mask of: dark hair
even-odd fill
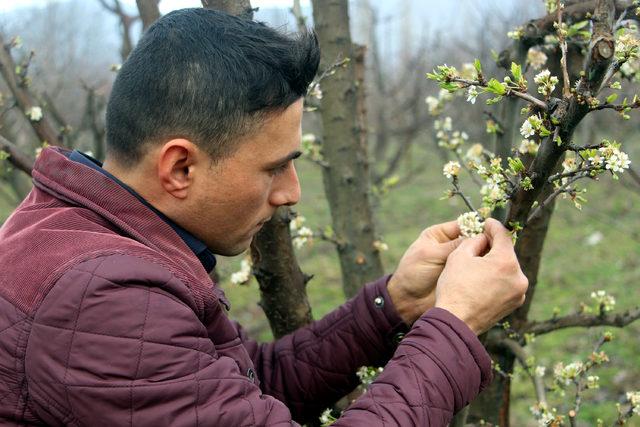
[[[294,37],[277,31],[261,23],[202,8],[176,10],[164,16],[149,28],[120,70],[113,86],[107,108],[107,149],[122,166],[131,166],[138,162],[144,154],[146,144],[179,137],[190,139],[216,160],[232,153],[235,148],[234,140],[257,129],[269,113],[283,110],[303,96],[316,73],[320,56],[317,39],[313,32],[304,32]]]

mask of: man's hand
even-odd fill
[[[434,306],[436,300],[435,295],[435,289],[437,281],[444,267],[447,258],[462,241],[459,237],[460,231],[456,221],[452,221],[430,227],[424,230],[419,237],[407,250],[400,261],[397,269],[389,281],[387,288],[393,303],[401,318],[409,325],[419,318],[425,311]]]
[[[439,278],[436,293],[436,306],[447,310],[462,320],[478,335],[484,332],[523,303],[528,285],[528,281],[520,268],[509,233],[499,222],[493,219],[487,219],[485,223],[485,233],[476,237],[464,240],[448,257],[445,268]]]

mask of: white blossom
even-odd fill
[[[633,413],[637,415],[640,415],[640,391],[632,391],[626,393],[626,396],[631,405],[633,409]]]
[[[617,153],[612,155],[607,159],[606,158],[606,163],[605,168],[610,170],[614,172],[624,172],[624,169],[628,169],[630,164],[631,163],[627,154],[623,152],[619,151]]]
[[[470,162],[476,163],[480,163],[482,160],[482,155],[484,151],[484,149],[482,145],[478,143],[475,143],[468,149],[465,155],[465,159]]]
[[[319,419],[323,426],[328,425],[337,420],[331,414],[332,410],[333,409],[329,408],[324,411],[323,412],[319,418]]]
[[[534,135],[535,131],[530,120],[527,119],[522,125],[520,129],[520,133],[524,138],[528,138]]]
[[[475,104],[478,94],[478,93],[477,89],[475,85],[471,85],[468,89],[467,94],[467,102],[470,102],[471,104]]]
[[[40,121],[41,120],[43,116],[42,110],[39,106],[35,106],[30,108],[25,112],[27,116],[31,121],[36,122]]]
[[[564,174],[574,172],[577,170],[577,166],[576,159],[575,157],[568,157],[570,156],[566,157],[562,164]]]
[[[450,161],[444,165],[443,170],[444,177],[451,178],[458,175],[461,167],[460,163],[456,161]]]
[[[481,234],[484,230],[484,224],[481,218],[477,212],[468,212],[459,216],[457,220],[462,235],[466,237],[472,237]]]
[[[627,32],[617,37],[615,45],[616,58],[621,59],[633,58],[638,56],[638,50],[640,46],[640,39],[636,38],[632,33]]]
[[[588,246],[594,246],[600,243],[604,238],[604,236],[600,231],[596,231],[588,236],[585,240],[585,244]]]
[[[537,74],[534,78],[534,82],[538,84],[541,84],[542,82],[550,77],[550,71],[547,69],[545,69]]]
[[[527,61],[531,66],[535,70],[539,70],[542,66],[546,64],[548,58],[546,54],[540,50],[536,48],[530,48],[527,54]]]
[[[435,115],[437,112],[440,103],[439,101],[436,97],[432,96],[427,96],[425,99],[425,103],[427,104],[428,110],[430,114]]]
[[[539,146],[536,142],[535,140],[523,139],[518,149],[518,151],[522,154],[530,154],[535,155],[538,151]]]
[[[542,366],[536,366],[535,371],[534,369],[535,376],[539,377],[543,377],[545,375],[546,371],[546,367]]]
[[[452,129],[452,121],[451,117],[447,116],[444,120],[436,120],[434,123],[434,129],[437,130],[441,130],[446,132],[450,132]]]
[[[489,183],[491,184],[486,184],[481,187],[480,192],[485,198],[489,203],[494,203],[498,202],[502,200],[506,197],[506,193],[503,188],[499,185],[495,183]]]
[[[587,377],[587,388],[591,389],[595,389],[599,388],[599,376],[595,375],[592,375]]]
[[[297,231],[296,235],[292,239],[292,245],[297,249],[303,248],[302,247],[313,238],[313,231],[309,228],[305,226],[301,226]]]
[[[251,262],[249,257],[242,259],[241,263],[240,270],[232,274],[230,279],[233,284],[243,284],[249,281],[252,267]]]
[[[290,229],[291,232],[294,233],[303,226],[303,225],[306,221],[305,217],[301,215],[296,215],[296,217],[291,220],[289,225]]]
[[[323,93],[320,87],[320,83],[317,83],[313,85],[308,94],[313,97],[319,100],[323,99]]]
[[[555,89],[556,85],[559,81],[559,80],[556,76],[552,76],[549,70],[545,69],[539,73],[534,77],[534,81],[538,86],[538,92],[546,96],[550,95]]]
[[[389,249],[388,245],[384,242],[380,240],[375,240],[373,243],[373,247],[378,251],[383,252],[381,251],[386,251]]]
[[[591,293],[591,298],[595,300],[602,312],[608,312],[613,310],[615,306],[616,302],[615,298],[611,295],[607,294],[606,290],[599,290]]]
[[[569,385],[573,380],[577,378],[579,374],[583,371],[585,365],[581,362],[577,361],[569,364],[565,366],[561,363],[558,363],[554,368],[554,377],[557,382],[565,385]]]
[[[513,29],[515,30],[510,31],[507,33],[507,37],[515,40],[519,40],[524,34],[524,27],[520,26],[517,27]]]

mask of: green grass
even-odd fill
[[[606,289],[617,298],[616,311],[634,307],[640,299],[640,230],[636,206],[640,205],[640,193],[631,191],[607,177],[598,182],[589,183],[588,201],[580,213],[568,200],[559,200],[546,243],[537,290],[531,310],[531,319],[548,319],[557,306],[563,315],[574,312],[582,301],[589,303],[591,290]],[[442,175],[440,162],[417,151],[413,161],[423,161],[430,165],[428,171],[407,185],[395,189],[375,203],[378,232],[391,249],[382,255],[386,270],[391,272],[405,249],[424,227],[454,218],[465,209],[458,199],[439,200],[448,183]],[[640,321],[623,330],[614,330],[616,339],[605,347],[611,362],[593,373],[601,377],[601,389],[585,392],[580,419],[584,425],[595,425],[595,418],[604,418],[609,426],[615,411],[615,402],[621,400],[625,391],[640,388]],[[315,319],[319,318],[343,302],[340,272],[335,250],[330,243],[318,241],[297,252],[303,271],[314,276],[307,288]],[[269,340],[271,336],[265,316],[258,305],[259,294],[255,280],[244,286],[235,286],[228,282],[229,275],[238,268],[240,257],[219,259],[219,271],[223,280],[221,284],[231,301],[231,315],[245,326],[251,335],[261,340]],[[536,357],[536,363],[546,365],[548,374],[557,362],[567,363],[585,358],[601,330],[572,329],[538,337],[528,350]],[[317,229],[331,223],[322,187],[322,178],[318,167],[302,160],[298,162],[304,198],[295,209],[307,218],[307,225]],[[532,387],[525,375],[516,373],[512,395],[512,418],[514,426],[536,426],[528,408],[536,402]],[[560,409],[566,411],[570,393],[565,399],[549,394],[549,399]],[[595,232],[603,233],[603,241],[596,245],[588,246],[585,239]],[[14,207],[0,200],[0,220],[4,220]],[[627,425],[639,427],[638,416]]]

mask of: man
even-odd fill
[[[307,33],[293,40],[261,24],[202,9],[186,9],[168,14],[151,27],[122,67],[113,88],[107,111],[108,155],[103,166],[80,153],[56,148],[45,149],[34,166],[34,190],[0,229],[0,421],[11,424],[96,425],[285,425],[317,419],[318,413],[358,384],[354,373],[359,366],[388,363],[376,383],[345,412],[336,425],[444,425],[491,380],[490,360],[476,336],[521,304],[528,284],[518,265],[509,236],[497,221],[487,221],[485,235],[461,241],[455,222],[427,228],[405,254],[394,274],[365,286],[357,296],[326,317],[271,344],[256,344],[227,316],[228,300],[208,276],[216,261],[213,254],[234,255],[246,250],[255,234],[279,206],[296,204],[301,194],[293,161],[299,154],[303,94],[318,68],[319,54],[315,37]],[[411,328],[399,345],[392,337]]]

